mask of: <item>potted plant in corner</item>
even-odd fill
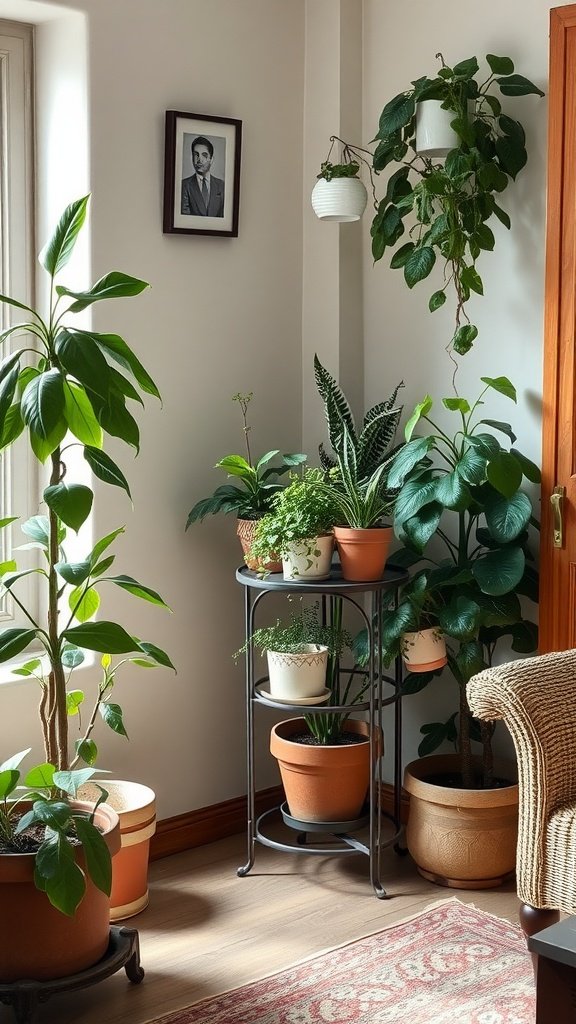
[[[426,563],[422,581],[432,594],[443,594],[437,618],[448,645],[448,666],[458,688],[458,709],[445,721],[423,725],[419,759],[406,767],[405,786],[411,796],[407,843],[421,873],[437,882],[463,888],[496,886],[514,869],[518,794],[512,773],[495,765],[492,748],[493,723],[474,721],[467,702],[466,685],[471,676],[491,664],[504,639],[511,639],[514,652],[529,653],[537,648],[537,627],[525,616],[520,599],[537,600],[537,574],[533,564],[529,530],[538,527],[522,480],[538,483],[540,470],[515,447],[516,437],[509,423],[485,417],[485,395],[496,392],[516,402],[516,391],[507,377],[482,377],[484,387],[475,403],[458,396],[443,399],[443,408],[458,420],[453,429],[445,429],[429,416],[434,405],[429,395],[418,404],[405,429],[407,444],[398,454],[389,474],[390,485],[400,487],[395,508],[395,532],[406,547],[394,556],[401,565]],[[388,611],[383,626],[383,642],[395,645],[411,618],[406,602],[398,611]],[[404,692],[416,692],[427,686],[436,671],[406,678]],[[457,754],[432,755],[445,740],[456,745]],[[417,424],[423,420],[431,431],[419,437],[412,436]],[[473,743],[481,744],[481,756],[473,755]],[[504,435],[512,445],[506,448],[496,435]],[[454,814],[453,827],[448,824],[450,811]]]
[[[115,557],[109,551],[121,528],[90,545],[81,561],[66,558],[67,530],[79,531],[91,512],[94,492],[83,483],[75,483],[70,451],[77,448],[97,479],[131,493],[122,471],[104,450],[104,435],[113,435],[138,450],[140,433],[127,401],[140,400],[138,390],[159,397],[156,385],[122,337],[76,328],[73,316],[102,299],[136,295],[147,287],[145,282],[115,271],[107,274],[85,291],[73,291],[54,281],[69,260],[86,215],[88,196],[68,206],[39,259],[49,278],[49,301],[46,316],[14,298],[0,295],[0,301],[23,312],[26,319],[2,332],[1,340],[27,339],[0,362],[0,448],[5,449],[26,431],[33,455],[50,470],[43,496],[47,514],[36,514],[22,523],[22,530],[39,559],[33,568],[19,568],[13,559],[0,566],[3,593],[11,595],[28,625],[0,629],[0,663],[14,658],[34,644],[48,664],[33,666],[40,685],[40,716],[45,748],[44,760],[22,775],[20,766],[29,750],[6,759],[0,767],[0,899],[5,940],[0,947],[0,982],[10,982],[24,978],[48,979],[73,974],[101,959],[108,945],[111,856],[119,848],[118,819],[112,809],[74,802],[80,785],[95,775],[96,746],[91,738],[80,738],[74,755],[69,750],[68,714],[81,700],[69,681],[85,650],[102,652],[110,670],[112,657],[125,654],[136,665],[173,667],[167,654],[155,645],[129,634],[118,622],[91,619],[100,606],[99,587],[105,582],[144,600],[164,607],[162,597],[130,576],[108,574]],[[22,601],[19,584],[27,573],[37,573],[46,591],[46,616],[39,615]],[[120,706],[104,702],[109,719],[122,722]],[[10,529],[13,517],[1,520],[0,528]],[[78,757],[86,767],[75,767]]]
[[[249,555],[257,523],[271,508],[274,496],[282,486],[281,477],[306,461],[306,455],[299,453],[281,455],[279,450],[269,451],[253,462],[249,436],[251,428],[247,421],[247,410],[254,395],[237,393],[232,399],[239,404],[241,410],[246,451],[246,458],[236,454],[226,456],[217,462],[215,467],[226,471],[238,483],[220,485],[211,496],[197,501],[188,515],[186,530],[194,522],[201,521],[208,515],[237,513],[237,532],[248,568],[258,570],[261,564]],[[264,566],[268,572],[280,572],[281,566],[276,553],[272,552]],[[270,465],[279,455],[281,465]]]
[[[439,53],[442,65],[435,78],[422,77],[386,104],[380,117],[372,168],[378,174],[394,163],[402,164],[388,178],[384,197],[380,202],[371,226],[373,259],[377,262],[405,236],[406,221],[411,223],[408,239],[392,253],[391,268],[402,270],[409,289],[429,276],[438,258],[444,263],[444,282],[430,297],[429,310],[439,310],[445,303],[449,287],[455,292],[455,321],[449,348],[460,355],[469,351],[478,332],[466,313],[466,305],[472,294],[483,294],[483,283],[476,266],[481,252],[492,250],[496,240],[488,223],[494,216],[508,229],[511,220],[496,200],[527,163],[523,125],[504,111],[500,98],[544,94],[538,87],[515,71],[511,58],[489,54],[486,58],[488,72],[483,80],[477,81],[480,70],[476,56],[448,68]],[[420,156],[416,137],[419,108],[432,101],[451,114],[448,127],[454,141],[443,162],[434,161],[425,151]],[[428,153],[434,153],[436,145],[426,143]],[[440,149],[446,145],[446,139],[441,140]]]
[[[392,527],[383,524],[381,519],[392,514],[395,497],[387,484],[387,475],[396,451],[392,446],[403,407],[395,405],[402,384],[398,385],[388,399],[371,408],[365,415],[361,430],[357,432],[350,406],[343,392],[315,355],[314,367],[317,386],[324,403],[330,441],[335,456],[330,455],[320,445],[320,458],[327,475],[321,486],[337,513],[334,531],[344,578],[353,581],[371,581],[382,577],[392,537]]]
[[[332,528],[335,520],[335,511],[331,496],[321,487],[322,475],[320,470],[308,468],[299,476],[294,474],[289,485],[274,496],[272,510],[257,523],[254,542],[250,551],[250,557],[265,567],[273,552],[281,555],[284,579],[298,581],[325,579],[330,575],[334,540]]]

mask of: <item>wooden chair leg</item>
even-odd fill
[[[525,904],[521,904],[519,914],[520,924],[524,933],[527,938],[532,935],[558,922],[560,918],[560,912],[557,910],[543,909],[538,909]],[[538,959],[538,955],[534,953],[531,954],[535,982],[537,981]]]

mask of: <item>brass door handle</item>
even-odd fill
[[[561,486],[556,486],[553,491],[550,497],[550,502],[552,506],[553,514],[553,541],[554,547],[561,548],[563,545],[563,501],[565,494],[565,487]]]

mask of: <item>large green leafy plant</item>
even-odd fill
[[[511,641],[513,650],[525,654],[537,649],[537,627],[523,614],[522,599],[537,602],[538,579],[530,547],[530,530],[538,527],[524,482],[539,483],[540,470],[515,447],[516,437],[510,424],[483,416],[486,395],[495,391],[516,402],[515,388],[506,377],[482,377],[484,387],[475,403],[455,396],[441,400],[444,408],[457,422],[451,429],[443,429],[430,415],[434,404],[429,395],[417,406],[406,427],[406,445],[397,455],[389,475],[389,482],[401,488],[395,505],[395,531],[405,547],[393,555],[393,561],[419,569],[401,597],[399,608],[386,611],[381,635],[389,656],[396,653],[403,632],[419,629],[419,616],[428,605],[449,642],[449,666],[459,690],[459,709],[445,722],[430,723],[422,728],[421,756],[433,752],[444,740],[455,742],[460,753],[463,784],[467,788],[477,785],[472,756],[472,740],[482,741],[482,785],[490,786],[493,780],[492,723],[474,722],[466,698],[466,684],[473,674],[491,665],[504,637]],[[405,692],[417,692],[430,682],[434,674],[426,673],[405,679]],[[413,437],[416,426],[422,422],[429,428],[423,436]]]
[[[409,289],[429,276],[438,258],[443,261],[444,284],[430,296],[429,307],[432,312],[444,305],[450,286],[455,292],[455,325],[450,345],[459,355],[468,352],[478,332],[465,310],[472,293],[483,294],[483,283],[476,266],[481,252],[493,249],[496,239],[488,223],[494,216],[509,229],[511,219],[496,199],[517,176],[527,161],[525,133],[521,123],[504,111],[500,97],[517,97],[531,94],[544,95],[538,87],[515,71],[510,57],[487,54],[487,75],[481,80],[478,60],[474,56],[448,68],[443,62],[436,78],[421,77],[387,103],[380,116],[373,167],[378,174],[396,162],[402,165],[388,177],[386,190],[372,223],[372,253],[376,262],[406,234],[406,222],[410,223],[409,238],[394,250],[390,266],[402,270]],[[436,100],[454,115],[450,123],[459,141],[442,162],[416,154],[416,112],[419,101]]]
[[[69,205],[38,259],[49,277],[49,300],[46,315],[9,296],[0,295],[0,302],[24,313],[26,320],[3,330],[0,340],[13,342],[13,351],[0,362],[0,449],[6,449],[25,431],[33,454],[47,470],[48,481],[42,495],[47,514],[34,515],[21,524],[30,548],[38,552],[38,565],[20,570],[14,559],[0,564],[2,594],[11,596],[28,624],[0,630],[0,663],[14,658],[33,645],[35,656],[16,671],[36,678],[40,688],[40,712],[46,760],[28,771],[21,782],[20,764],[27,750],[0,764],[0,841],[4,851],[23,849],[31,825],[44,832],[36,856],[35,882],[57,908],[72,915],[85,892],[85,875],[74,856],[74,843],[82,843],[87,873],[101,890],[110,892],[111,870],[109,852],[91,817],[76,813],[70,803],[80,785],[94,774],[97,748],[90,734],[98,713],[116,733],[125,734],[121,708],[110,700],[116,674],[123,661],[146,667],[173,667],[167,654],[155,645],[128,633],[119,623],[105,620],[91,621],[100,605],[100,589],[108,585],[165,608],[161,595],[129,576],[110,573],[115,557],[109,550],[123,527],[96,541],[79,561],[67,559],[65,545],[68,530],[78,532],[90,515],[95,494],[87,484],[74,482],[72,452],[80,452],[95,477],[130,494],[125,474],[104,450],[105,437],[112,436],[139,450],[139,427],[128,405],[142,401],[139,391],[160,398],[155,383],[125,341],[118,335],[77,328],[74,317],[100,300],[139,295],[147,286],[146,282],[118,272],[107,273],[86,291],[72,291],[55,280],[70,258],[86,216],[88,196]],[[72,687],[71,678],[88,650],[102,653],[102,677],[92,713],[72,755],[69,739],[69,715],[77,714],[84,701],[84,691]],[[46,618],[26,606],[19,590],[22,578],[34,572],[45,589]],[[31,802],[30,811],[21,815],[21,797]],[[3,529],[17,517],[2,519]],[[114,656],[127,656],[114,664]]]

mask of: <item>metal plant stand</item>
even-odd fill
[[[401,811],[402,751],[401,738],[402,662],[396,658],[393,676],[384,675],[381,646],[376,635],[383,611],[383,595],[393,593],[396,602],[398,589],[409,577],[403,569],[387,568],[381,581],[351,582],[342,578],[339,568],[333,568],[330,578],[316,581],[288,581],[280,574],[272,574],[263,580],[244,566],[237,570],[236,579],[245,589],[247,757],[247,785],[248,793],[247,828],[248,858],[246,864],[238,868],[237,874],[243,878],[254,866],[256,842],[280,851],[324,856],[328,853],[347,855],[362,853],[369,857],[371,883],[377,898],[389,898],[381,882],[381,850],[392,845],[398,853],[405,852],[399,842],[402,834]],[[353,821],[319,823],[300,820],[292,817],[285,803],[255,818],[254,710],[257,705],[271,707],[280,712],[303,712],[302,705],[281,703],[262,695],[257,688],[268,678],[255,679],[252,637],[256,610],[264,598],[272,593],[321,595],[323,621],[330,620],[331,599],[342,598],[359,612],[367,630],[369,645],[369,657],[366,671],[369,699],[353,705],[353,710],[367,712],[369,725],[371,774],[367,812]],[[392,815],[383,811],[381,805],[381,757],[376,757],[376,742],[382,731],[383,710],[393,707],[394,721],[394,797]],[[271,816],[279,811],[286,826],[294,832],[294,841],[281,842],[270,837],[266,830]],[[305,705],[306,715],[350,710],[349,706],[323,704],[315,706]],[[390,820],[394,827],[393,836],[383,839],[382,818]],[[370,607],[367,613],[357,599],[365,594],[370,595]],[[367,844],[354,834],[367,826],[369,834]]]
[[[24,980],[12,983],[0,983],[0,1002],[12,1007],[17,1024],[37,1024],[39,1006],[47,1001],[51,996],[66,992],[74,991],[94,985],[115,973],[123,967],[129,980],[136,985],[144,979],[144,971],[140,964],[139,938],[137,930],[112,926],[110,930],[110,936],[108,949],[103,958],[91,967],[74,975],[48,981]]]

